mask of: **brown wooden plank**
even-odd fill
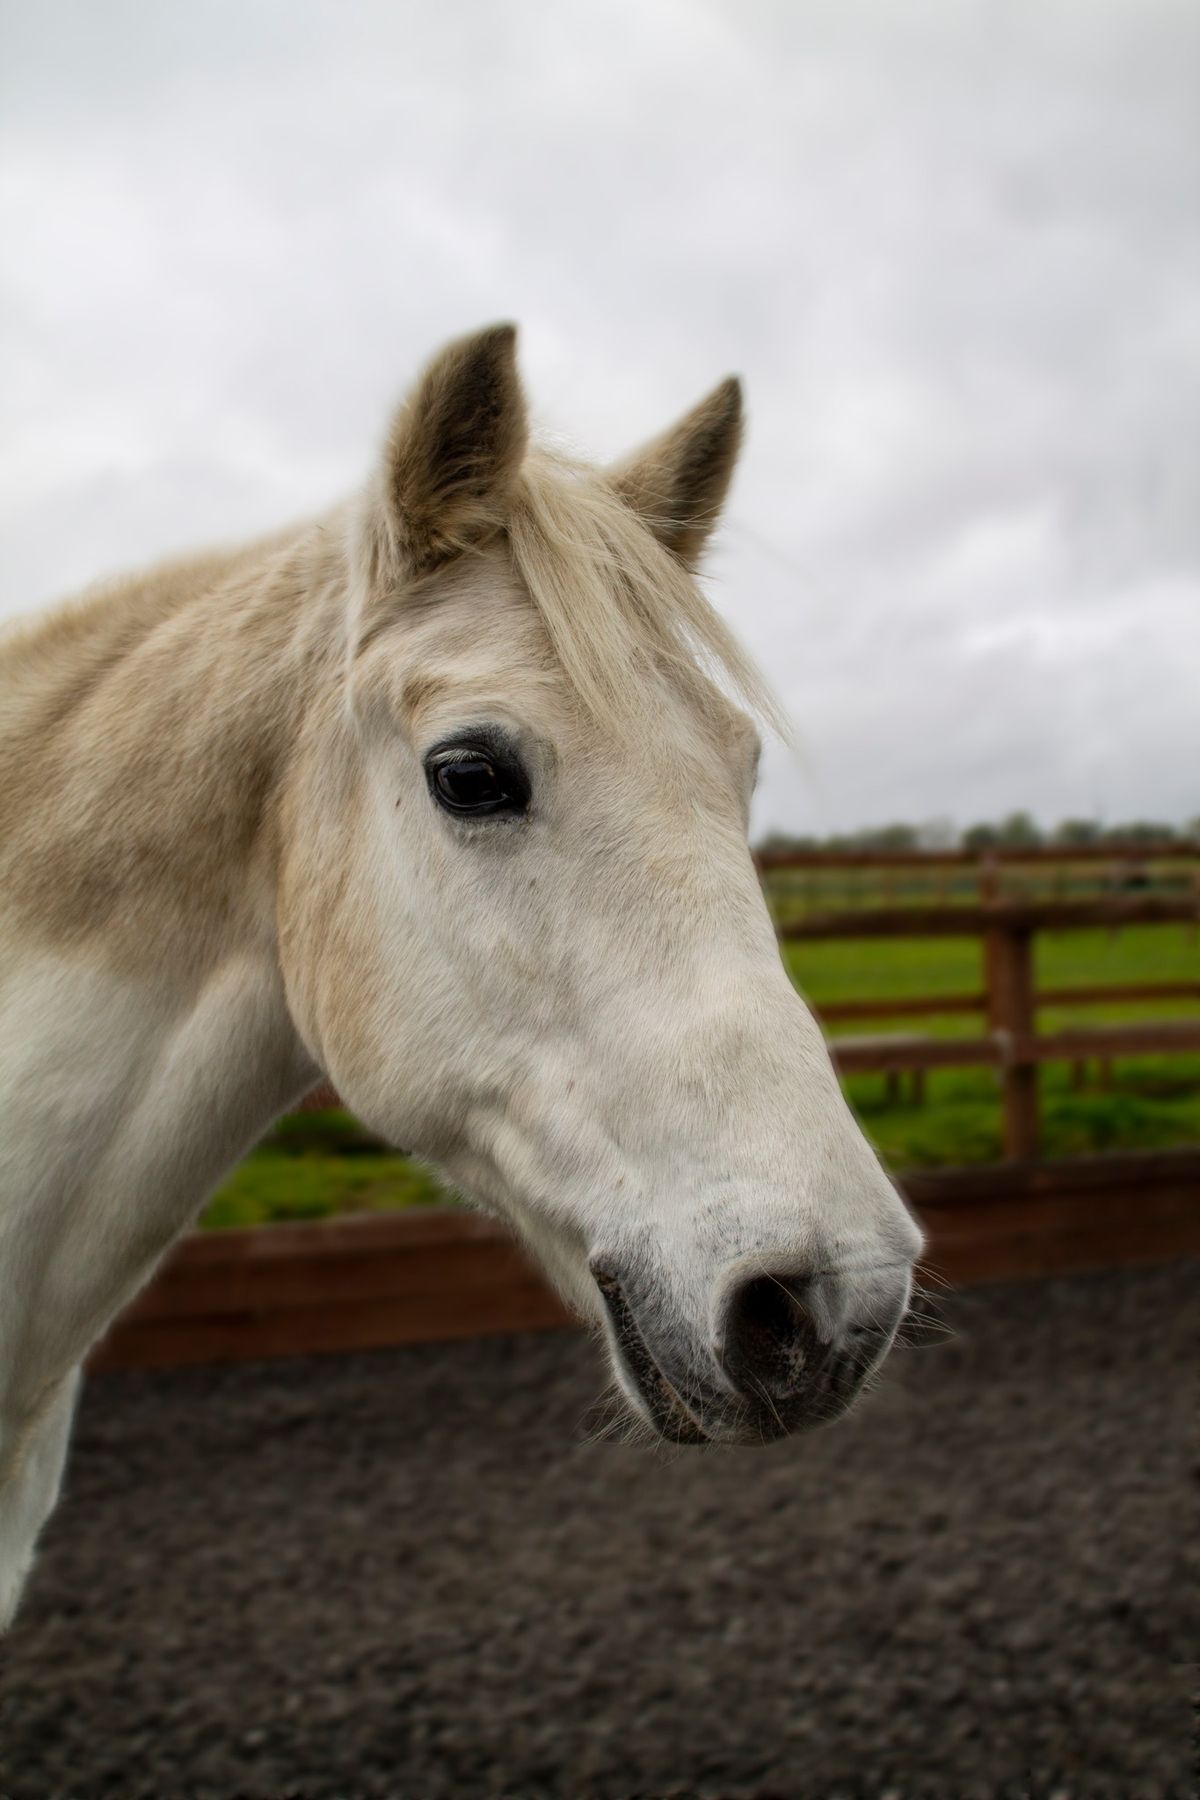
[[[1020,1046],[1018,1055],[1039,1061],[1046,1061],[1094,1056],[1135,1056],[1151,1054],[1179,1054],[1200,1050],[1200,1019],[1137,1022],[1090,1027],[1045,1034]]]
[[[500,1237],[475,1241],[451,1240],[443,1244],[407,1245],[349,1253],[295,1255],[281,1259],[264,1255],[235,1262],[171,1264],[128,1308],[126,1318],[138,1320],[328,1305],[342,1301],[386,1299],[398,1302],[435,1295],[470,1295],[523,1279],[528,1268],[515,1245]]]
[[[466,1294],[407,1295],[403,1300],[373,1299],[177,1318],[120,1321],[89,1360],[90,1370],[197,1363],[347,1351],[564,1326],[571,1322],[561,1303],[544,1282],[527,1271],[520,1280]]]
[[[1194,1185],[1100,1192],[1085,1190],[1011,1201],[968,1202],[916,1209],[929,1238],[926,1262],[954,1280],[996,1279],[1006,1272],[1020,1274],[1067,1267],[1091,1267],[1188,1255],[1200,1257],[1200,1205]]]
[[[424,1212],[195,1235],[180,1246],[166,1269],[95,1353],[90,1366],[99,1369],[355,1349],[563,1325],[569,1320],[561,1304],[493,1222],[458,1210],[430,1208]],[[953,1281],[991,1280],[1200,1253],[1200,1147],[1153,1153],[1119,1153],[1063,1161],[909,1173],[898,1179],[929,1235],[928,1265]],[[438,1286],[425,1285],[402,1266],[410,1254],[417,1269],[436,1271]],[[452,1283],[457,1259],[470,1282]]]
[[[829,1047],[835,1066],[842,1075],[979,1066],[1000,1066],[1005,1059],[1005,1048],[1001,1040],[992,1036],[955,1039],[898,1039],[890,1044],[882,1040],[831,1039]]]
[[[1117,867],[1138,864],[1173,862],[1185,865],[1200,858],[1200,843],[1166,841],[1151,845],[1107,844],[1066,847],[1046,844],[1019,848],[999,846],[984,852],[961,848],[938,850],[767,850],[756,852],[755,859],[760,871],[826,869],[970,867],[986,861],[1012,866],[1108,864]]]
[[[1200,1051],[1200,1021],[1158,1021],[1072,1030],[1038,1037],[1009,1037],[1000,1031],[986,1037],[873,1039],[831,1038],[828,1048],[841,1075],[977,1066],[990,1066],[1015,1070],[1028,1069],[1045,1062],[1104,1056],[1131,1057]],[[1014,1157],[1033,1154],[1037,1141],[1023,1138],[1009,1145]]]
[[[945,1014],[976,1014],[985,1011],[986,999],[983,991],[939,996],[906,996],[868,1000],[836,1001],[819,1004],[810,1000],[809,1005],[823,1023],[906,1017],[935,1016]]]
[[[1089,986],[1040,989],[1035,992],[1035,1005],[1039,1007],[1103,1004],[1128,1004],[1162,1000],[1171,1001],[1200,1000],[1200,981],[1194,982],[1159,982],[1112,984],[1093,984]]]
[[[1120,897],[1052,903],[1004,901],[984,906],[865,907],[859,910],[815,912],[779,926],[779,937],[791,941],[843,938],[878,938],[924,936],[977,936],[999,926],[1028,931],[1088,928],[1114,928],[1138,924],[1194,923],[1200,921],[1200,899],[1145,896]]]
[[[993,1200],[1005,1203],[1022,1198],[1077,1193],[1099,1194],[1115,1191],[1128,1195],[1156,1188],[1183,1188],[1200,1206],[1200,1146],[1185,1146],[1157,1151],[1116,1151],[1056,1160],[903,1171],[896,1180],[908,1199],[923,1209],[966,1202]]]
[[[994,1165],[985,1170],[928,1172],[906,1178],[902,1184],[929,1238],[925,1263],[953,1283],[1014,1278],[1200,1254],[1200,1149],[1175,1152],[1097,1156],[1016,1168]]]
[[[965,1239],[975,1242],[1030,1234],[1047,1236],[1084,1229],[1106,1229],[1113,1225],[1127,1225],[1135,1231],[1143,1223],[1192,1219],[1200,1227],[1200,1206],[1195,1193],[1181,1186],[1145,1189],[1137,1198],[1136,1207],[1127,1191],[1080,1190],[1076,1192],[952,1204],[914,1208],[927,1230],[943,1242]]]
[[[980,1238],[932,1239],[923,1266],[933,1275],[956,1286],[1082,1272],[1139,1263],[1149,1263],[1200,1257],[1200,1225],[1193,1211],[1191,1215],[1133,1223],[1128,1220],[1055,1232],[1034,1231]]]
[[[986,994],[981,990],[977,992],[927,996],[892,996],[873,999],[808,1003],[819,1019],[827,1024],[864,1020],[983,1013],[986,1009]],[[1200,1001],[1200,982],[1103,984],[1035,990],[1034,1007],[1084,1007],[1103,1004],[1138,1004],[1153,1001]]]

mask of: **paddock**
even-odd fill
[[[568,1799],[918,1794],[928,1800],[1053,1793],[1084,1800],[1160,1800],[1189,1792],[1195,1577],[1186,1452],[1195,1410],[1194,1265],[1178,1263],[968,1289],[945,1300],[952,1337],[894,1353],[878,1389],[836,1428],[753,1452],[663,1454],[585,1438],[589,1411],[603,1383],[599,1352],[581,1336],[559,1331],[323,1357],[112,1373],[87,1384],[62,1507],[54,1517],[0,1676],[0,1791],[16,1800],[228,1796]]]
[[[839,1426],[760,1451],[664,1453],[606,1436],[602,1357],[496,1225],[456,1208],[194,1233],[182,1242],[93,1356],[68,1478],[0,1677],[0,1794],[18,1800],[426,1797],[750,1800],[891,1794],[937,1800],[1063,1795],[1063,1800],[1169,1800],[1187,1793],[1196,1568],[1186,1502],[1188,1439],[1197,1399],[1192,1312],[1200,1235],[1200,1148],[909,1172],[899,1182],[927,1232],[925,1278],[943,1321],[891,1356],[878,1388]],[[1017,998],[1025,1035],[1004,1037],[992,987],[1014,960],[989,956],[984,993],[959,997],[993,1026],[980,1040],[840,1041],[842,1067],[920,1069],[948,1056],[995,1061],[1011,1144],[1036,1148],[1028,1076],[1050,1056],[1128,1052],[1149,1034],[1190,1049],[1196,1026],[1120,1024],[1060,1039],[1037,1034],[1027,958]],[[1012,937],[1059,920],[991,903],[967,924]],[[1143,916],[1162,902],[1141,899],[1084,903]]]

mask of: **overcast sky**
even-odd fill
[[[553,433],[605,458],[653,432],[731,369],[747,378],[750,438],[712,570],[714,598],[763,661],[799,725],[805,759],[770,753],[756,822],[822,832],[895,818],[973,820],[1028,806],[1048,822],[1072,813],[1181,819],[1200,813],[1200,14],[1191,0],[820,3],[790,0],[611,0],[611,4],[267,0],[23,0],[4,6],[0,91],[0,452],[0,616],[39,606],[92,578],[178,548],[236,538],[324,505],[355,485],[413,368],[446,336],[501,317],[517,319],[534,412]]]

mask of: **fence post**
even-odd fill
[[[999,923],[986,929],[984,951],[988,1025],[992,1031],[1004,1032],[1011,1041],[1021,1041],[1033,1036],[1035,1020],[1031,929]],[[1019,1161],[1036,1156],[1038,1149],[1038,1078],[1036,1064],[1006,1061],[1001,1074],[1002,1133],[1005,1156]]]
[[[999,860],[994,850],[985,848],[980,854],[977,865],[977,882],[979,902],[984,905],[995,902],[1001,898],[1002,890],[1002,880]]]

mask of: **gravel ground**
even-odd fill
[[[760,1452],[662,1454],[583,1437],[581,1422],[602,1383],[596,1348],[567,1333],[326,1359],[96,1378],[84,1398],[68,1484],[17,1627],[0,1651],[0,1792],[6,1799],[178,1797],[589,1800],[722,1797],[1101,1800],[1194,1795],[1189,1707],[1196,1681],[1195,1514],[1187,1488],[1196,1396],[1194,1268],[1179,1266],[973,1291],[945,1305],[956,1335],[943,1345],[897,1352],[878,1391],[840,1426]]]

